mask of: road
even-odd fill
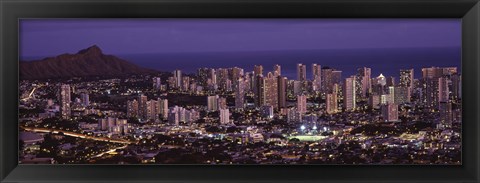
[[[117,150],[126,148],[128,145],[126,145],[119,147],[110,149],[110,150],[103,152],[93,156],[93,158],[95,158],[102,157],[103,155],[111,153],[116,151]]]
[[[93,140],[97,141],[101,141],[114,143],[129,144],[134,144],[138,143],[135,141],[131,141],[123,139],[116,139],[104,137],[99,137],[91,136],[79,133],[72,132],[63,130],[53,129],[46,128],[30,127],[20,127],[27,131],[39,132],[48,133],[52,133],[57,134],[61,132],[62,133],[67,136],[75,137],[80,138]]]

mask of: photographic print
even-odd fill
[[[161,18],[157,19],[19,19],[19,26],[19,164],[175,164],[246,165],[274,164],[279,165],[462,165],[462,118],[461,19],[200,19]]]

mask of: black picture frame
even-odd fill
[[[176,0],[143,0],[139,1],[131,0],[62,0],[0,0],[0,57],[0,182],[7,182],[405,182],[480,182],[479,109],[480,57],[480,4],[478,0],[296,0],[238,0]],[[424,165],[363,165],[359,166],[351,165],[232,165],[106,165],[18,165],[18,126],[17,122],[18,106],[18,19],[23,18],[163,18],[161,17],[197,18],[462,18],[462,78],[463,86],[462,93],[463,99],[462,166]]]

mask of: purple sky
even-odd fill
[[[25,19],[20,21],[20,51],[21,57],[53,56],[64,53],[72,53],[95,44],[102,48],[106,54],[172,53],[170,52],[207,52],[284,50],[319,49],[392,48],[431,47],[461,47],[461,24],[460,19]]]

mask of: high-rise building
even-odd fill
[[[327,94],[326,101],[326,112],[329,114],[333,114],[338,112],[338,111],[337,94],[331,93],[332,94]]]
[[[236,67],[234,67],[229,69],[229,79],[232,81],[237,81],[238,79],[239,78],[243,76],[244,74],[244,70],[242,68]]]
[[[198,82],[193,82],[189,85],[189,89],[187,91],[191,92],[192,93],[197,93],[203,89],[203,88],[202,86],[198,86],[197,83]]]
[[[146,119],[149,120],[157,121],[159,118],[157,107],[158,105],[156,100],[148,100],[146,104]]]
[[[209,78],[209,73],[210,69],[208,68],[200,68],[197,70],[198,82],[201,86],[205,87],[207,86],[207,82]]]
[[[195,109],[188,110],[182,107],[176,106],[169,108],[168,116],[168,120],[170,124],[177,126],[179,126],[179,123],[182,122],[189,123],[198,120],[200,115],[199,112],[194,110]]]
[[[396,86],[398,87],[394,87],[394,89],[393,102],[397,104],[402,104],[410,102],[410,89],[406,86]]]
[[[369,106],[373,109],[379,109],[381,102],[381,96],[379,95],[370,95],[369,98]],[[386,101],[385,102],[386,104]]]
[[[334,82],[333,81],[333,73],[332,75],[333,69],[329,68],[322,68],[321,75],[321,89],[322,93],[326,95],[327,93],[331,93],[331,88]]]
[[[185,122],[190,123],[195,121],[199,119],[200,117],[200,113],[197,111],[193,109],[189,110],[185,110]]]
[[[128,131],[129,127],[126,119],[121,119],[112,117],[108,117],[106,118],[98,119],[98,129],[103,131],[107,131],[112,133],[115,134],[128,133]]]
[[[262,75],[258,75],[255,77],[254,94],[254,101],[256,106],[259,107],[264,105],[265,97],[265,85],[264,81],[265,81],[263,76]]]
[[[278,85],[277,78],[270,72],[266,75],[268,76],[264,78],[264,85],[265,85],[263,94],[265,95],[264,100],[266,100],[262,103],[262,107],[264,105],[271,106],[275,108],[278,108]]]
[[[443,70],[445,69],[438,67],[432,67],[428,68],[422,68],[422,77],[425,78],[437,78],[442,76],[443,74]]]
[[[312,64],[312,87],[314,91],[320,91],[321,89],[321,65],[316,64]]]
[[[274,73],[273,73],[275,77],[280,76],[281,76],[281,66],[277,64],[275,65],[274,65],[273,69]]]
[[[212,85],[218,84],[217,83],[217,79],[216,79],[217,77],[216,70],[212,68],[210,68],[208,73],[210,74],[208,75]]]
[[[339,95],[339,89],[338,84],[334,84],[332,88],[332,93],[327,94],[326,99],[326,112],[329,114],[331,114],[339,112],[338,107],[338,101],[340,96]]]
[[[81,98],[82,104],[85,108],[86,107],[90,105],[89,97],[89,94],[84,92],[85,93],[81,93]]]
[[[298,110],[294,107],[290,108],[285,109],[288,111],[286,111],[287,115],[287,122],[291,122],[300,121],[301,119],[302,114],[297,111]]]
[[[160,97],[157,101],[157,111],[158,109],[157,113],[161,116],[159,117],[165,120],[168,119],[168,109],[169,111],[168,104],[168,100],[166,99],[160,99]]]
[[[263,66],[261,65],[255,65],[254,68],[254,76],[263,75]]]
[[[229,109],[220,109],[220,122],[221,124],[225,124],[230,123],[230,114]]]
[[[142,94],[138,96],[139,110],[138,115],[140,119],[147,119],[147,103],[148,99],[147,96],[146,96]]]
[[[218,109],[227,109],[227,105],[226,98],[222,97],[219,97],[217,100],[217,105]]]
[[[217,83],[220,89],[226,91],[227,91],[227,87],[228,73],[228,69],[224,68],[218,68],[216,71],[217,79]]]
[[[386,86],[387,82],[386,81],[386,77],[382,74],[381,74],[376,78],[377,80],[377,84],[384,86]]]
[[[184,91],[188,91],[190,86],[190,77],[186,76],[185,76],[183,77],[182,78],[182,83],[181,90]]]
[[[298,95],[302,94],[304,90],[303,91],[304,86],[303,88],[304,84],[303,86],[304,83],[302,81],[294,80],[293,83],[293,91],[294,95]]]
[[[386,78],[382,75],[384,74],[380,74],[378,77],[374,78],[372,78],[372,93],[377,95],[381,95],[385,94],[386,80]]]
[[[207,99],[207,110],[210,111],[217,111],[218,109],[218,102],[219,96],[217,95],[213,96],[208,96]]]
[[[182,107],[178,107],[179,119],[180,122],[187,122],[186,117],[187,110],[186,109]]]
[[[439,104],[440,122],[441,127],[446,128],[452,127],[453,117],[452,107],[452,103],[450,102],[440,102]]]
[[[461,75],[457,74],[455,74],[450,77],[451,81],[452,88],[451,93],[452,96],[451,96],[454,101],[461,99]]]
[[[408,87],[409,89],[409,93],[412,93],[414,88],[413,86],[414,78],[414,69],[407,69],[403,70],[400,70],[400,77],[399,86]],[[409,95],[410,97],[410,94]]]
[[[443,68],[442,69],[442,74],[445,76],[450,76],[456,74],[458,74],[457,69],[457,67],[445,67]]]
[[[168,82],[168,88],[171,89],[175,89],[176,87],[176,78],[174,77],[168,77],[167,84]]]
[[[321,78],[321,82],[320,80],[321,85],[320,90],[324,96],[325,95],[329,93],[332,93],[332,88],[334,84],[339,84],[341,81],[342,75],[342,71],[332,69],[328,67],[325,67],[321,69],[321,74],[320,72]]]
[[[332,76],[332,82],[330,87],[334,85],[335,84],[340,84],[342,80],[342,71],[338,70],[334,70],[331,72]]]
[[[422,100],[425,104],[427,108],[433,109],[437,109],[439,100],[438,99],[439,93],[438,95],[439,87],[439,79],[437,78],[422,78]]]
[[[383,94],[381,95],[380,96],[380,104],[386,104],[390,102],[390,95],[388,94]]]
[[[61,117],[65,119],[69,119],[71,115],[71,90],[70,85],[66,84],[62,84],[60,90],[60,98],[61,106],[60,110],[61,114]]]
[[[239,77],[237,81],[238,85],[236,88],[235,93],[235,107],[238,109],[243,109],[245,105],[244,102],[246,100],[244,100],[246,88],[246,84],[243,78],[244,77]]]
[[[395,101],[395,87],[393,86],[389,86],[388,89],[388,94],[387,103],[394,103]]]
[[[386,80],[386,86],[388,87],[395,86],[395,77],[391,76],[389,77],[387,77]]]
[[[229,92],[233,90],[233,84],[231,80],[229,79],[226,80],[225,89],[224,90]]]
[[[316,79],[321,79],[321,69],[322,71],[321,65],[315,63],[313,64],[312,65],[312,81]]]
[[[449,100],[449,84],[449,79],[446,77],[441,77],[439,78],[438,79],[438,101],[441,102],[448,102]]]
[[[180,120],[180,107],[176,106],[175,106],[171,108],[170,109],[168,115],[168,120],[170,124],[174,124],[175,126],[179,126]]]
[[[437,67],[432,67],[430,68],[422,68],[422,84],[421,82],[422,90],[421,101],[425,103],[428,108],[433,109],[439,109],[439,102],[448,102],[450,98],[450,82],[453,87],[453,83],[451,83],[451,79],[454,78],[457,73],[457,67],[447,67],[443,68]],[[452,94],[454,93],[452,90]]]
[[[297,80],[300,81],[306,81],[306,65],[300,63],[298,64],[297,65]]]
[[[345,79],[345,80],[343,84],[343,100],[344,106],[343,106],[345,111],[355,110],[356,106],[356,95],[355,86],[356,76],[352,76],[350,77]]]
[[[127,116],[129,117],[133,117],[138,118],[139,116],[138,111],[139,113],[139,102],[135,99],[132,101],[127,101]]]
[[[285,108],[286,106],[287,88],[287,79],[286,77],[278,76],[277,78],[278,84],[277,82],[278,88],[278,107],[281,108]]]
[[[180,89],[182,86],[182,74],[181,70],[175,70],[173,73],[175,81],[175,88]]]
[[[385,121],[389,122],[398,121],[398,105],[393,103],[388,103],[383,105],[381,110],[382,112],[382,116]]]
[[[299,113],[304,114],[307,112],[307,97],[304,95],[298,95],[297,98],[297,109]]]
[[[159,77],[154,77],[153,80],[153,88],[156,90],[160,90],[161,88],[161,78]]]
[[[356,92],[357,97],[360,97],[364,99],[366,98],[368,93],[370,93],[371,89],[371,68],[364,67],[362,68],[357,69]]]

